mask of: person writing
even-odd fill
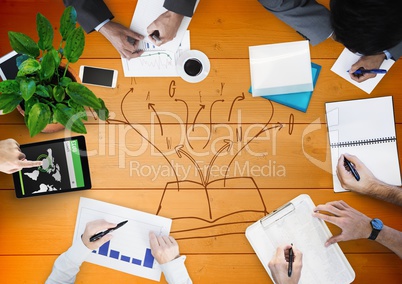
[[[341,43],[352,52],[357,53],[363,56],[355,63],[351,66],[349,73],[352,79],[358,82],[362,82],[376,76],[376,74],[366,73],[362,75],[354,74],[355,71],[361,68],[368,69],[378,69],[384,60],[397,60],[402,54],[402,22],[399,18],[402,13],[402,2],[391,0],[330,0],[330,11],[325,7],[314,0],[284,0],[280,1],[264,0],[258,0],[265,8],[271,12],[278,18],[289,25],[305,38],[308,39],[313,46],[318,44],[330,37]]]
[[[25,168],[39,167],[42,166],[42,161],[34,161],[26,160],[25,154],[21,152],[18,142],[10,138],[11,139],[1,140],[0,143],[0,171],[7,174],[11,174]]]
[[[302,260],[303,254],[298,250],[294,247],[290,245],[285,245],[277,248],[276,252],[268,264],[273,279],[276,284],[297,284],[300,280],[302,268]],[[290,257],[290,252],[292,249],[292,257]]]
[[[140,56],[144,52],[138,49],[140,40],[144,39],[144,36],[134,32],[122,25],[113,21],[114,16],[102,0],[63,0],[65,6],[73,6],[77,12],[77,19],[79,23],[88,34],[95,30],[100,32],[112,44],[122,57],[127,58],[135,58]],[[168,10],[152,22],[147,29],[149,38],[155,45],[159,46],[170,41],[175,37],[178,30],[184,17],[192,17],[197,0],[164,0],[164,7]]]
[[[65,252],[58,257],[55,262],[51,273],[44,284],[69,284],[75,282],[76,276],[80,269],[81,265],[92,251],[97,249],[114,237],[110,233],[90,242],[92,236],[100,232],[111,228],[115,228],[117,224],[110,223],[101,219],[87,223],[85,230],[81,237],[82,242],[76,242]],[[189,276],[184,263],[186,256],[180,256],[178,244],[174,238],[170,236],[156,236],[153,232],[149,232],[151,252],[155,259],[160,265],[162,271],[168,283],[173,284],[191,284],[192,282]]]

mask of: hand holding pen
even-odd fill
[[[360,83],[368,79],[376,77],[379,74],[386,74],[386,69],[380,69],[385,57],[386,56],[382,53],[374,55],[366,56],[359,57],[361,58],[354,64],[351,67],[348,71],[350,75],[351,79]]]
[[[302,253],[291,245],[285,245],[277,248],[276,252],[272,258],[268,265],[275,283],[282,284],[287,283],[291,284],[298,283],[300,279],[302,267]]]
[[[85,246],[92,250],[95,250],[108,241],[113,237],[112,234],[108,234],[98,240],[99,241],[91,242],[90,239],[91,237],[100,232],[102,232],[110,228],[114,228],[117,224],[108,222],[106,220],[100,219],[98,220],[92,221],[87,223],[85,230],[81,237],[82,240]]]

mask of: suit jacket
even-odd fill
[[[108,19],[113,19],[114,17],[103,0],[63,0],[65,6],[72,6],[76,9],[77,13],[77,19],[79,23],[87,33],[92,32],[96,26]],[[165,0],[164,7],[169,10],[174,12],[185,16],[192,17],[196,1],[197,0]]]
[[[327,39],[333,32],[330,21],[330,13],[328,9],[315,1],[316,0],[258,0],[265,8],[271,12],[278,18],[293,28],[306,39],[308,39],[313,46]],[[388,50],[392,55],[394,59],[398,59],[402,54],[402,42]]]

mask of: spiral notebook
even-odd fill
[[[372,172],[377,178],[389,184],[396,185],[401,185],[401,179],[398,155],[392,96],[382,97],[326,103],[326,114],[331,154],[334,191],[337,192],[347,191],[342,188],[336,173],[336,168],[340,154],[347,153],[357,156]]]

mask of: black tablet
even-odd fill
[[[20,54],[19,54],[14,51],[11,52],[1,57],[0,58],[0,78],[3,80],[14,79],[17,77],[18,69],[16,60],[19,55],[20,57]]]
[[[41,195],[68,192],[87,189],[91,189],[91,184],[85,140],[84,136],[73,137],[22,145],[20,145],[21,151],[26,155],[26,159],[31,160],[39,160],[43,161],[42,167],[24,169],[13,174],[14,185],[17,198],[22,198]]]

